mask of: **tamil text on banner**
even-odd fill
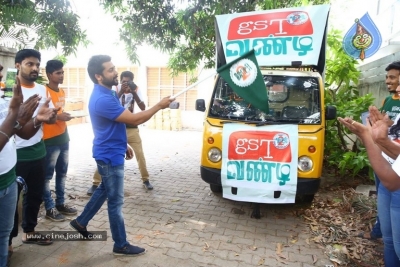
[[[268,96],[266,87],[254,53],[254,49],[251,50],[235,60],[217,69],[217,71],[229,85],[237,95],[238,95],[250,104],[253,105],[262,111],[268,114],[269,112]]]
[[[296,194],[297,184],[297,165],[298,143],[298,125],[279,125],[255,127],[253,126],[233,123],[224,125],[223,132],[222,158],[221,179],[223,190],[223,197],[234,200],[261,203],[294,203]]]
[[[268,10],[220,15],[216,15],[217,41],[217,45],[222,44],[224,54],[227,64],[249,51],[258,45],[263,44],[262,48],[257,49],[256,54],[258,62],[260,66],[292,66],[292,62],[297,61],[302,62],[302,65],[317,65],[323,43],[327,22],[330,5],[317,5],[315,6],[301,7],[273,10]]]
[[[359,19],[355,19],[355,22],[349,30],[344,37],[343,42],[343,47],[345,52],[349,55],[354,58],[363,60],[374,55],[378,51],[381,46],[382,38],[379,30],[367,12]]]

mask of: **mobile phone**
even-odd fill
[[[363,125],[367,125],[367,120],[369,123],[369,118],[368,120],[369,115],[369,111],[364,112],[362,113],[360,118],[361,118]]]
[[[16,82],[17,69],[15,68],[8,68],[7,70],[5,83],[4,94],[5,97],[12,97],[13,95],[13,87]]]

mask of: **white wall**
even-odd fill
[[[8,68],[15,68],[15,55],[17,51],[16,49],[0,46],[0,63],[3,67],[3,69],[2,73],[4,77],[3,82],[5,79],[5,78],[7,71]]]

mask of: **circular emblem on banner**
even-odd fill
[[[242,87],[246,87],[252,84],[255,80],[257,76],[257,68],[253,61],[252,61],[248,59],[241,59],[230,67],[230,76],[232,80],[237,86]]]
[[[278,149],[282,149],[286,148],[289,144],[289,138],[287,134],[283,133],[278,133],[280,134],[276,134],[273,138],[273,142],[274,146]]]
[[[303,24],[308,21],[309,18],[307,13],[303,12],[293,12],[287,16],[287,22],[292,25],[299,25]]]

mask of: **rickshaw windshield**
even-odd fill
[[[314,77],[302,77],[288,76],[264,75],[265,88],[262,90],[266,90],[268,95],[269,113],[267,114],[261,111],[235,93],[221,76],[216,84],[211,103],[209,113],[210,117],[222,119],[252,122],[281,122],[304,124],[320,124],[320,112],[321,108],[320,99],[320,91],[318,79]]]

